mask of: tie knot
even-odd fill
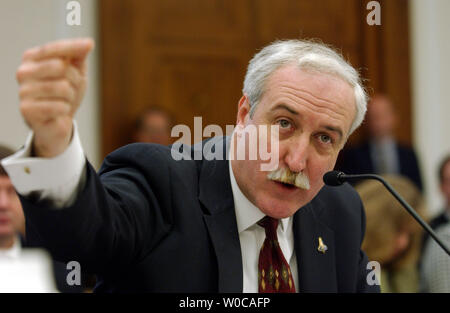
[[[264,228],[265,230],[266,236],[269,238],[274,239],[278,236],[276,236],[276,231],[278,226],[279,220],[271,217],[269,216],[265,216],[264,218],[260,220],[257,224]]]

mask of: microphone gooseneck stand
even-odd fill
[[[349,175],[342,172],[336,171],[332,171],[324,174],[324,180],[325,184],[332,186],[337,186],[342,184],[346,181],[351,181],[365,179],[372,179],[380,181],[386,188],[402,205],[413,217],[430,235],[441,247],[450,257],[450,250],[442,241],[431,228],[415,211],[383,178],[377,175],[373,174],[367,174]]]

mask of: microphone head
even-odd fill
[[[333,186],[337,186],[342,185],[344,181],[343,182],[339,177],[345,173],[339,171],[333,170],[335,171],[330,171],[324,174],[323,179],[323,180],[326,185]]]

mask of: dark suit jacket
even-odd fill
[[[435,231],[440,227],[445,224],[450,223],[450,221],[446,212],[445,208],[444,211],[432,219],[429,224],[431,228]],[[428,233],[429,232],[424,232],[422,239],[421,253],[422,257],[424,253],[424,250],[428,241],[429,240],[433,240]]]
[[[376,173],[374,163],[371,156],[370,148],[370,144],[367,142],[361,145],[343,150],[338,160],[336,168],[348,174],[361,174]],[[416,155],[413,149],[396,143],[400,174],[407,177],[413,181],[420,190],[423,190],[422,181]]]
[[[240,246],[227,160],[191,160],[175,161],[171,156],[170,148],[152,144],[132,144],[119,149],[106,157],[98,175],[91,166],[87,165],[87,182],[73,206],[60,210],[52,209],[49,203],[37,203],[32,199],[21,198],[26,216],[28,238],[36,244],[45,246],[56,257],[65,262],[75,260],[80,262],[82,268],[98,274],[100,280],[96,288],[97,292],[243,292],[243,272]],[[315,199],[300,209],[294,216],[293,225],[300,286],[296,286],[299,292],[362,292],[379,291],[378,286],[369,286],[366,282],[368,257],[360,250],[365,228],[365,216],[360,199],[355,191],[348,185],[337,187],[324,187]],[[328,251],[324,254],[317,252],[319,235],[328,247]],[[215,138],[215,151],[225,144],[223,138]]]

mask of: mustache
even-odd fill
[[[288,168],[279,168],[279,169],[269,172],[267,176],[268,179],[288,184],[290,184],[302,189],[309,190],[310,186],[309,179],[306,174],[302,172],[296,173],[297,172],[293,172]]]

